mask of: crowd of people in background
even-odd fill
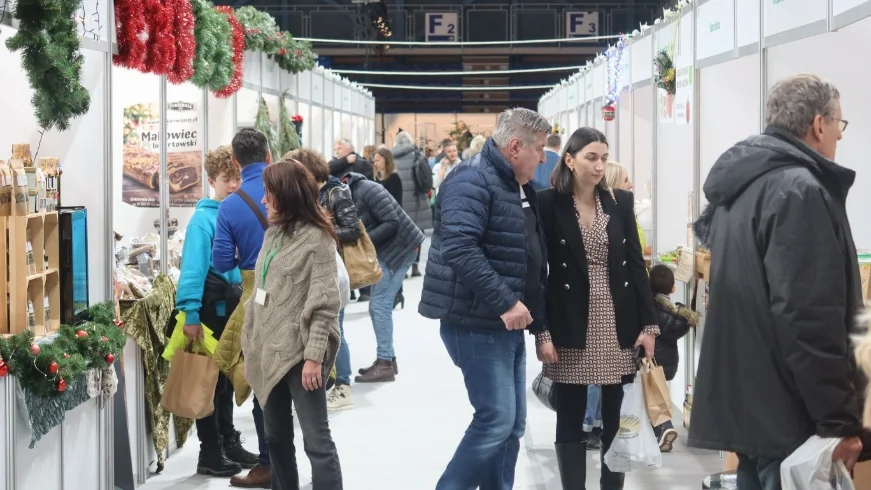
[[[399,373],[393,330],[393,309],[405,306],[403,280],[421,276],[421,251],[427,230],[433,230],[418,313],[440,321],[440,335],[450,360],[461,370],[474,415],[436,489],[511,489],[526,419],[526,331],[533,335],[543,377],[553,382],[557,464],[563,489],[585,489],[587,450],[608,451],[619,432],[624,386],[634,381],[643,357],[655,358],[670,381],[680,366],[678,341],[698,324],[698,314],[671,300],[676,280],[670,267],[646,263],[645,237],[636,215],[633,184],[625,167],[613,161],[607,136],[594,128],[579,128],[564,142],[540,114],[520,107],[500,113],[492,138],[464,134],[465,148],[446,138],[430,160],[408,132],[399,131],[390,147],[367,146],[361,156],[348,139],[337,139],[331,160],[311,149],[295,150],[274,163],[266,136],[252,129],[241,129],[231,144],[209,153],[205,168],[214,197],[202,200],[188,226],[176,307],[187,316],[183,331],[193,342],[202,339],[204,323],[220,338],[214,358],[221,371],[214,394],[215,413],[196,421],[201,446],[196,472],[226,478],[236,487],[299,489],[292,412],[296,413],[312,468],[313,490],[340,490],[343,486],[338,451],[330,433],[328,411],[353,409],[350,350],[343,329],[344,309],[351,299],[352,270],[343,249],[370,241],[380,268],[379,277],[356,291],[357,301],[367,301],[376,341],[373,364],[357,370],[356,383],[395,382]],[[871,458],[861,420],[862,383],[848,346],[861,300],[856,254],[843,204],[855,174],[833,163],[836,144],[845,129],[837,89],[818,76],[800,75],[776,84],[768,99],[768,129],[727,151],[712,169],[704,188],[710,202],[695,229],[713,256],[710,308],[701,355],[689,442],[692,446],[738,453],[738,487],[744,490],[780,490],[780,462],[813,435],[840,439],[831,457],[851,469],[857,460]],[[246,451],[233,424],[233,405],[253,396],[258,455]],[[672,450],[678,434],[670,420],[652,427],[662,452]],[[600,482],[602,490],[623,490],[624,476],[602,460]],[[858,360],[871,367],[871,336]]]

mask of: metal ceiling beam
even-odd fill
[[[423,55],[442,56],[462,56],[537,55],[560,56],[589,56],[599,54],[604,48],[600,46],[583,47],[573,46],[571,47],[496,47],[474,48],[448,47],[432,47],[390,48],[384,55],[389,56],[419,56]],[[316,47],[312,49],[320,56],[365,56],[365,48],[349,47]],[[347,44],[353,44],[352,40]]]

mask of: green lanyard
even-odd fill
[[[284,232],[281,232],[274,234],[270,243],[270,247],[265,257],[262,270],[261,284],[261,288],[265,288],[265,282],[267,275],[268,271],[275,256],[282,246],[285,235]],[[278,245],[279,246],[275,246],[275,240],[277,235],[281,234],[281,239]]]

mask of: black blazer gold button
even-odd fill
[[[565,284],[565,286],[564,286],[566,290],[570,290],[570,286],[569,284]]]
[[[565,245],[566,243],[567,242],[563,239],[561,239],[560,242],[561,245]]]
[[[561,267],[565,269],[566,267],[567,269],[567,265],[566,263],[562,263],[561,266]]]

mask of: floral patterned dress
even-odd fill
[[[599,194],[596,192],[596,215],[589,229],[582,224],[576,201],[575,210],[583,241],[588,267],[590,289],[586,345],[583,349],[556,346],[559,362],[552,364],[544,364],[543,375],[556,382],[569,384],[592,385],[605,385],[620,384],[623,376],[635,373],[634,349],[621,349],[618,341],[614,301],[611,295],[608,264],[609,238],[607,233],[608,215],[603,212]],[[545,331],[536,335],[537,344],[551,342],[550,332]],[[655,335],[659,334],[659,327],[654,325],[644,327],[644,332]]]

